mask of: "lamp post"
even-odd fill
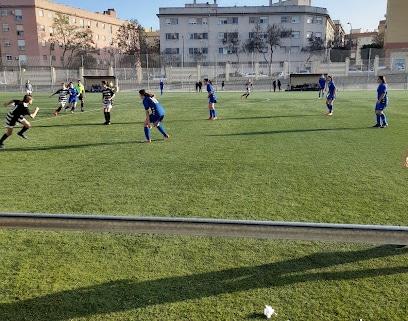
[[[184,91],[184,49],[185,51],[184,44],[184,36],[182,36],[182,53],[181,60],[182,74],[181,83],[182,91]]]
[[[350,55],[351,55],[353,47],[352,31],[352,24],[349,22],[346,24],[350,25]],[[355,54],[355,62],[356,60],[356,52]]]

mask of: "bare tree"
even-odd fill
[[[49,40],[50,42],[50,51],[54,50],[57,46],[63,50],[62,57],[62,63],[64,67],[73,66],[76,60],[75,57],[81,56],[83,61],[87,55],[95,54],[95,44],[93,40],[93,34],[91,29],[78,27],[78,26],[70,24],[69,17],[58,12],[52,25],[53,33]]]
[[[250,39],[244,44],[244,48],[252,52],[256,51],[262,54],[264,59],[268,66],[269,74],[270,76],[272,73],[272,68],[274,48],[281,45],[281,39],[291,37],[293,30],[284,28],[282,25],[278,24],[267,25],[265,32],[262,28],[258,23],[254,28],[250,35],[251,35]],[[269,52],[269,58],[268,55],[268,50]]]

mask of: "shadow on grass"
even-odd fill
[[[339,128],[318,128],[310,129],[278,130],[265,131],[253,132],[247,132],[235,133],[215,134],[211,134],[207,136],[239,136],[260,135],[279,134],[294,133],[311,132],[332,131],[356,130],[364,130],[368,128],[369,127],[353,128],[346,128],[343,127]]]
[[[2,153],[9,151],[16,152],[34,151],[49,150],[62,150],[69,149],[86,148],[90,147],[107,146],[124,145],[135,144],[141,142],[138,140],[133,140],[135,141],[117,142],[105,142],[95,143],[83,144],[67,145],[63,145],[41,146],[32,147],[18,148],[8,148],[3,150]]]
[[[133,279],[127,279],[108,282],[92,286],[63,291],[43,296],[20,301],[15,297],[16,302],[0,304],[0,320],[39,320],[44,321],[67,320],[73,318],[87,318],[96,314],[106,314],[125,311],[160,304],[179,302],[230,293],[236,293],[256,289],[287,286],[296,283],[341,280],[342,281],[407,273],[407,268],[402,266],[394,267],[356,269],[342,268],[348,264],[353,264],[363,261],[407,254],[407,249],[398,250],[393,246],[385,245],[352,252],[341,252],[317,253],[294,259],[255,266],[247,266],[218,271],[146,281],[140,281]],[[325,271],[324,269],[336,266],[336,271]],[[258,314],[250,317],[258,319]]]

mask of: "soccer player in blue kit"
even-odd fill
[[[377,99],[375,107],[376,120],[376,124],[372,127],[386,128],[388,125],[384,111],[388,104],[388,98],[386,82],[386,78],[383,76],[378,76],[377,81],[379,84],[377,88]]]
[[[333,102],[336,98],[336,87],[333,81],[332,76],[327,76],[328,87],[328,91],[326,99],[326,105],[328,109],[328,111],[326,114],[326,115],[331,116],[333,113]]]
[[[215,107],[215,103],[217,103],[217,99],[215,91],[212,85],[212,82],[207,78],[204,79],[204,84],[206,85],[206,89],[208,94],[209,104],[208,106],[210,114],[209,120],[215,120],[217,119]]]
[[[68,98],[69,105],[65,107],[65,110],[69,108],[71,108],[71,113],[74,113],[78,101],[78,97],[79,93],[77,89],[75,87],[74,89],[74,84],[71,82],[70,82],[68,87],[69,95],[69,100]]]
[[[163,120],[165,113],[163,106],[156,99],[154,94],[149,93],[144,89],[139,90],[140,97],[146,113],[146,118],[144,124],[144,131],[146,139],[144,142],[151,143],[150,130],[153,126],[157,128],[163,136],[163,140],[164,139],[170,138],[163,127],[160,123]]]
[[[323,74],[322,74],[318,81],[319,85],[319,92],[318,97],[319,99],[324,97],[324,93],[326,85],[326,79]]]

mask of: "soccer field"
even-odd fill
[[[34,105],[41,108],[24,140],[15,133],[5,141],[5,149],[0,151],[1,168],[0,211],[16,213],[50,213],[238,219],[277,221],[396,225],[407,225],[406,185],[408,172],[401,167],[402,154],[408,146],[406,131],[408,123],[407,97],[405,91],[390,91],[390,105],[386,110],[389,128],[373,128],[376,92],[340,92],[334,104],[334,116],[327,117],[324,100],[317,100],[317,92],[294,92],[260,93],[255,91],[246,99],[240,99],[241,93],[218,92],[217,121],[209,121],[206,93],[165,93],[159,100],[167,111],[163,124],[171,138],[163,141],[158,130],[152,129],[152,144],[142,143],[144,112],[138,93],[118,93],[112,112],[112,125],[105,127],[100,93],[88,93],[84,112],[53,114],[58,99],[45,94],[34,95]],[[407,250],[384,246],[313,242],[268,241],[264,240],[98,233],[0,230],[1,257],[0,262],[0,320],[254,320],[263,318],[263,304],[273,305],[279,315],[271,317],[278,320],[402,320],[407,316]],[[23,95],[1,93],[2,102]],[[0,117],[3,121],[8,109],[2,107]]]

